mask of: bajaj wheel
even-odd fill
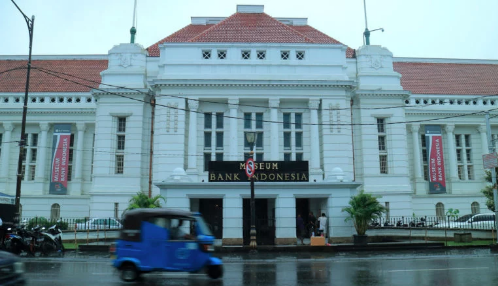
[[[221,277],[222,277],[223,273],[223,269],[222,265],[210,265],[209,267],[208,265],[207,273],[209,277],[213,279],[217,279]]]
[[[127,282],[132,282],[136,280],[139,276],[139,272],[135,265],[131,263],[126,263],[120,268],[121,274],[121,279]]]
[[[22,246],[19,242],[15,241],[11,241],[10,246],[8,250],[9,251],[14,254],[16,255],[20,255],[22,251]]]

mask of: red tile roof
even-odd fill
[[[394,70],[402,74],[401,84],[405,90],[409,90],[414,94],[432,94],[465,95],[489,95],[498,94],[498,64],[467,64],[445,63],[429,63],[407,62],[394,62]]]
[[[437,94],[460,95],[487,95],[498,94],[498,64],[474,64],[440,63],[400,62],[394,62],[394,70],[402,74],[401,83],[404,89],[410,91],[414,94]],[[102,81],[99,73],[107,68],[107,60],[35,60],[31,63],[34,68],[39,67],[76,76],[98,82]],[[47,74],[32,68],[30,82],[30,92],[88,92],[93,88],[97,88],[99,84],[74,78],[60,74],[61,77],[67,78],[88,86],[76,84]],[[26,77],[26,61],[16,60],[0,60],[0,92],[24,92]],[[7,70],[20,67],[24,69],[1,73]]]
[[[236,13],[216,24],[208,25],[189,25],[166,38],[156,43],[148,48],[149,56],[159,56],[159,50],[158,45],[167,42],[206,42],[229,43],[297,43],[320,44],[343,44],[338,41],[317,30],[310,26],[292,26],[284,24],[268,15],[264,13]],[[347,48],[347,57],[354,57],[354,49]]]
[[[160,55],[159,44],[162,44],[168,42],[178,43],[183,42],[188,42],[190,39],[195,37],[206,30],[215,25],[214,24],[202,25],[194,25],[190,24],[169,36],[161,40],[147,48],[148,52],[149,52],[149,56],[154,57],[159,57]]]
[[[37,67],[68,74],[76,76],[92,81],[101,82],[100,72],[107,69],[107,60],[33,60],[30,78],[30,92],[89,92],[91,88],[64,80],[42,72],[35,69]],[[26,67],[28,61],[16,60],[0,60],[0,92],[24,92],[25,90],[27,68],[3,73],[2,72],[13,68],[22,67]],[[60,76],[97,89],[99,84],[59,74]]]

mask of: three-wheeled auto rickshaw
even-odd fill
[[[143,273],[147,273],[155,271],[198,272],[205,269],[208,276],[215,280],[223,275],[222,261],[218,258],[210,256],[213,249],[214,237],[200,214],[186,211],[161,208],[153,209],[138,209],[127,211],[124,216],[123,225],[119,238],[111,248],[111,255],[114,256],[113,266],[120,271],[121,277],[124,281],[134,281]]]

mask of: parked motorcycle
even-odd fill
[[[49,228],[47,232],[42,232],[44,239],[40,246],[42,255],[47,255],[53,252],[57,252],[63,255],[65,251],[62,241],[62,232],[60,228],[56,224]]]
[[[370,225],[372,227],[379,227],[382,225],[375,219],[373,219]]]
[[[5,250],[15,254],[19,256],[22,252],[26,252],[30,256],[34,256],[35,252],[33,245],[34,245],[32,232],[26,230],[24,225],[13,229],[9,228],[5,238]]]

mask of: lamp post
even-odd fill
[[[254,181],[254,174],[250,179],[251,197],[250,201],[251,217],[250,241],[250,247],[254,250],[256,250],[257,246],[256,235],[255,218],[255,214]],[[257,133],[255,132],[246,132],[245,135],[251,151],[250,152],[251,156],[255,157],[254,152],[254,148],[256,143],[257,137]]]
[[[13,0],[11,0],[12,2],[24,17],[25,20],[28,27],[29,35],[29,53],[28,60],[27,75],[23,108],[22,119],[21,132],[19,146],[19,153],[17,173],[16,191],[15,204],[15,212],[14,222],[17,223],[20,221],[20,199],[21,195],[22,173],[22,169],[23,155],[25,148],[27,142],[26,141],[25,131],[28,99],[29,83],[30,78],[31,62],[32,48],[33,34],[34,22],[35,18],[34,15],[30,18],[27,17]]]

